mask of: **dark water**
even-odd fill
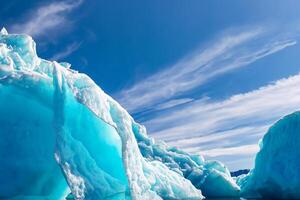
[[[259,198],[248,198],[238,197],[236,198],[207,198],[204,200],[269,200],[271,199]]]
[[[207,198],[204,200],[269,200],[267,199],[261,199],[263,198],[259,199],[253,199],[255,198],[249,199],[244,198],[240,197],[242,198]],[[74,200],[73,196],[71,195],[70,195],[65,199],[68,200]]]

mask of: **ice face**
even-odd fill
[[[55,161],[53,153],[55,148],[55,135],[51,126],[51,122],[53,118],[53,111],[34,98],[29,98],[16,86],[11,85],[7,86],[0,85],[0,111],[1,109],[0,122],[1,126],[0,133],[0,178],[1,182],[0,193],[1,198],[6,197],[29,195],[34,196],[46,196],[52,199],[63,199],[62,197],[69,193],[69,189],[62,173],[59,167]]]
[[[56,63],[54,83],[55,87],[54,104],[55,115],[54,117],[55,131],[57,135],[57,142],[55,151],[55,155],[58,162],[66,175],[69,184],[74,196],[78,199],[102,199],[108,197],[118,199],[130,199],[130,193],[127,179],[122,160],[122,141],[115,128],[99,118],[85,106],[76,100],[66,84],[63,76],[60,72]]]
[[[231,197],[239,195],[239,188],[230,176],[228,169],[221,163],[214,161],[205,161],[201,155],[191,155],[183,151],[151,138],[147,136],[145,127],[135,122],[125,109],[109,96],[102,91],[88,76],[70,69],[70,64],[53,62],[41,59],[37,56],[34,41],[28,35],[12,35],[3,30],[0,34],[0,94],[1,108],[0,127],[0,153],[1,157],[0,176],[1,180],[0,197],[29,196],[38,196],[59,199],[65,198],[70,190],[76,199],[89,199],[93,200],[104,199],[141,199],[145,200],[166,199],[202,199],[204,195],[208,197]]]
[[[300,112],[296,112],[283,118],[270,128],[260,144],[260,150],[256,157],[254,169],[247,175],[244,175],[238,178],[237,182],[241,187],[243,197],[253,197],[255,198],[260,197],[272,199],[274,198],[279,199],[300,199],[300,173],[299,169],[300,163],[300,153],[299,149],[300,139]]]

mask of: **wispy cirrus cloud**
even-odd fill
[[[285,115],[300,109],[300,74],[290,77],[281,79],[275,82],[250,92],[235,95],[225,100],[213,102],[209,101],[195,100],[179,108],[175,107],[167,111],[155,116],[151,119],[143,122],[154,137],[164,140],[172,145],[180,147],[190,152],[203,154],[209,158],[216,158],[224,161],[232,168],[236,167],[230,164],[236,159],[244,159],[248,165],[252,162],[257,149],[257,142],[266,132],[269,127],[277,120]]]
[[[64,49],[64,50],[53,55],[50,59],[50,60],[54,60],[57,61],[63,59],[67,57],[80,48],[81,44],[80,42],[74,42],[70,44]]]
[[[65,15],[79,6],[82,2],[82,0],[76,0],[72,1],[59,1],[53,2],[49,4],[43,5],[29,12],[28,17],[20,23],[13,24],[10,28],[9,26],[9,31],[13,33],[24,33],[36,37],[46,34],[49,34],[48,30],[49,31],[56,29],[63,32],[64,31],[63,26],[65,26],[69,21]],[[57,29],[62,26],[62,29]]]
[[[245,145],[233,147],[222,148],[218,148],[207,150],[202,151],[201,153],[206,156],[206,155],[214,157],[218,156],[231,155],[237,155],[235,154],[241,155],[254,154],[258,152],[259,148],[257,144],[253,144],[249,145]]]
[[[204,84],[208,81],[216,77],[252,63],[267,56],[275,53],[288,47],[295,45],[297,41],[293,39],[279,38],[266,39],[262,41],[261,38],[265,38],[269,34],[268,31],[262,28],[253,28],[253,29],[235,33],[225,34],[216,39],[204,48],[188,55],[173,65],[149,77],[142,81],[138,82],[131,87],[124,89],[115,95],[122,105],[132,113],[137,113],[145,110],[156,109],[159,104],[167,104],[167,101],[171,100]]]

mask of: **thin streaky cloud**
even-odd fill
[[[21,33],[28,34],[35,37],[50,33],[47,31],[54,30],[57,28],[62,27],[59,31],[63,32],[64,31],[63,27],[68,21],[66,14],[79,6],[82,2],[82,0],[76,0],[72,1],[67,1],[53,2],[49,4],[43,5],[29,12],[29,16],[25,22],[17,23],[11,26],[9,31],[13,33]]]
[[[241,32],[236,34],[224,35],[218,39],[206,48],[201,51],[197,51],[187,56],[172,66],[168,67],[164,70],[157,73],[140,82],[138,82],[131,87],[123,90],[115,95],[124,107],[132,113],[137,113],[151,108],[155,105],[171,100],[178,95],[186,93],[200,86],[219,75],[232,71],[236,69],[250,64],[258,60],[291,46],[295,45],[298,41],[294,40],[279,39],[260,43],[257,45],[249,45],[249,48],[245,48],[246,45],[251,43],[258,43],[257,40],[265,36],[267,31],[261,28],[258,28],[253,30]]]
[[[66,47],[66,49],[53,55],[50,59],[50,60],[54,60],[57,61],[65,58],[69,56],[74,52],[80,48],[81,44],[82,43],[76,42],[74,42],[72,43]]]
[[[193,99],[191,98],[182,98],[180,99],[173,99],[169,101],[162,103],[158,105],[153,108],[155,110],[162,110],[170,108],[184,104],[193,101]]]
[[[203,156],[212,157],[216,157],[222,155],[222,156],[227,155],[247,155],[251,154],[252,155],[258,152],[259,148],[258,144],[252,144],[248,145],[245,145],[233,147],[221,148],[217,148],[209,150],[204,150],[200,152]],[[190,151],[196,151],[191,149],[190,149]]]
[[[269,127],[267,126],[259,125],[257,126],[244,126],[240,128],[231,129],[231,130],[220,131],[213,134],[210,134],[202,136],[197,136],[176,141],[170,141],[169,144],[173,146],[180,146],[183,148],[188,148],[192,147],[194,151],[191,151],[193,154],[195,150],[196,151],[203,150],[208,150],[211,148],[211,144],[212,144],[217,141],[222,141],[223,146],[226,141],[230,141],[234,142],[235,138],[239,136],[244,134],[251,133],[251,136],[259,135],[260,138],[261,134],[261,133],[265,132]],[[195,146],[196,148],[193,147]]]
[[[143,122],[149,129],[151,133],[165,139],[170,140],[175,137],[181,137],[183,133],[189,132],[190,137],[192,134],[199,135],[206,135],[222,129],[231,129],[247,121],[256,124],[259,122],[275,119],[283,115],[296,110],[300,108],[300,75],[296,75],[288,78],[281,79],[271,84],[249,92],[235,95],[226,100],[215,102],[210,102],[206,103],[200,100],[200,104],[198,101],[194,101],[179,109],[174,109],[168,112],[163,113],[152,119]],[[167,137],[171,135],[171,139]]]

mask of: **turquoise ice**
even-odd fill
[[[280,120],[271,127],[260,143],[260,150],[256,157],[254,169],[247,175],[240,176],[237,181],[241,188],[242,196],[250,198],[284,199],[300,199],[300,173],[299,169],[300,165],[300,153],[299,149],[300,139],[300,112],[296,112],[289,115]]]

